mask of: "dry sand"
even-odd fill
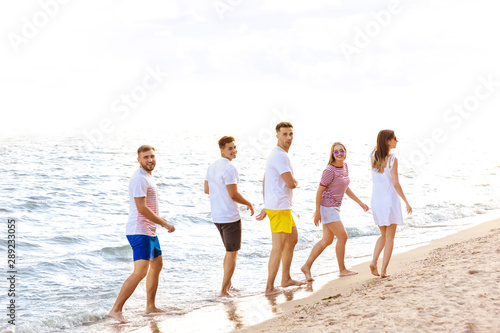
[[[263,323],[237,331],[242,332],[419,332],[500,332],[500,219],[484,223],[432,243],[421,248],[393,256],[388,271],[392,276],[384,279],[375,277],[370,274],[368,263],[352,267],[361,274],[332,281],[310,297],[281,304],[281,313],[276,317]],[[397,248],[397,233],[395,245]]]

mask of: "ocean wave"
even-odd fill
[[[20,222],[20,249],[22,268],[24,308],[20,312],[23,321],[17,332],[92,331],[86,324],[101,321],[112,304],[120,287],[132,268],[132,251],[123,236],[128,206],[127,184],[130,176],[137,166],[128,149],[108,151],[77,153],[63,161],[54,160],[38,167],[37,158],[51,155],[53,144],[26,142],[25,147],[36,156],[28,165],[42,171],[34,174],[26,168],[2,180],[2,186],[10,200],[1,202],[0,212],[15,212]],[[195,156],[160,165],[155,176],[159,190],[160,209],[178,230],[167,239],[165,230],[159,230],[164,257],[164,270],[158,296],[185,310],[205,306],[217,292],[220,282],[224,250],[220,237],[211,220],[209,198],[203,193],[202,178],[211,158],[202,151]],[[441,228],[458,231],[464,224],[456,219],[482,215],[500,207],[498,192],[498,167],[486,166],[484,173],[474,177],[475,167],[464,165],[458,171],[447,168],[431,170],[401,168],[405,193],[414,207],[413,216],[405,216],[405,226],[398,228],[397,247],[435,238]],[[294,256],[294,264],[305,262],[313,246],[322,236],[321,227],[316,228],[311,220],[318,180],[326,162],[316,164],[310,161],[310,150],[296,147],[295,166],[300,186],[294,192],[294,208],[304,217],[296,219],[299,237]],[[241,214],[243,218],[243,243],[235,276],[250,292],[265,286],[267,264],[271,247],[270,221],[258,222],[245,211]],[[347,222],[346,231],[350,238],[345,258],[364,258],[372,253],[375,236],[380,233],[369,214],[364,213],[346,199],[343,211]],[[265,157],[249,163],[241,163],[238,167],[244,196],[262,202],[262,179]],[[353,189],[366,203],[370,194],[371,180],[366,159],[356,160],[362,154],[352,153],[350,165],[367,170],[356,174],[356,168],[352,168]],[[334,271],[337,263],[327,254],[318,258],[328,273]],[[74,151],[69,140],[59,144],[66,151]],[[145,298],[145,287],[142,283],[136,293]],[[65,170],[68,179],[61,179],[61,169]],[[30,185],[19,191],[18,183]],[[327,251],[333,255],[335,250],[333,245]],[[95,165],[111,165],[96,169]],[[196,163],[198,158],[204,162]]]
[[[379,234],[379,230],[378,229],[375,225],[370,225],[372,226],[367,226],[363,228],[347,227],[345,228],[348,236],[353,238],[356,237],[360,237],[377,235]]]
[[[91,255],[98,256],[105,260],[122,261],[130,261],[131,257],[131,247],[129,244],[115,247],[106,247],[90,252]]]
[[[180,222],[182,224],[201,224],[205,225],[209,224],[213,224],[210,218],[210,217],[209,213],[206,213],[204,217],[198,216],[189,215],[181,218],[172,218],[172,221]]]
[[[85,235],[57,235],[53,237],[52,237],[47,240],[50,243],[61,245],[65,245],[65,244],[69,246],[76,244],[82,244],[88,242],[87,236]]]
[[[475,203],[471,206],[461,203],[446,203],[432,204],[428,204],[418,210],[423,212],[421,213],[414,213],[414,215],[407,217],[405,222],[408,226],[415,227],[433,227],[451,224],[456,220],[483,214],[488,213],[486,212],[499,208],[492,204]]]
[[[97,322],[107,317],[107,311],[100,307],[96,307],[94,308],[82,308],[77,310],[71,314],[64,313],[62,314],[51,314],[50,318],[45,319],[38,321],[24,320],[17,325],[16,326],[16,333],[30,333],[35,332],[39,333],[63,331],[67,331],[78,326]]]
[[[246,258],[250,259],[257,258],[269,258],[271,246],[267,246],[270,248],[256,247],[247,247],[239,251],[238,256],[241,258]]]

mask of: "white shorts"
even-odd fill
[[[340,207],[328,207],[320,206],[321,221],[323,225],[328,223],[341,221],[340,212]]]

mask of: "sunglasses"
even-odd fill
[[[341,151],[334,151],[334,156],[338,156],[339,154],[341,155],[345,155],[345,151],[343,150],[339,150]]]
[[[397,141],[398,141],[396,136],[394,136],[393,139]]]

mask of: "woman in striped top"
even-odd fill
[[[314,217],[314,222],[317,227],[321,221],[323,229],[323,237],[313,248],[307,261],[301,269],[308,281],[314,281],[311,274],[311,267],[315,260],[324,250],[328,246],[333,243],[334,236],[337,236],[336,250],[336,254],[339,267],[339,275],[342,276],[354,275],[358,273],[346,269],[344,263],[345,245],[348,237],[345,229],[340,217],[340,208],[344,194],[346,194],[352,199],[359,204],[364,211],[368,211],[369,207],[360,200],[352,191],[348,186],[350,181],[348,171],[348,167],[345,162],[347,151],[344,145],[339,142],[335,142],[332,146],[328,165],[324,171],[317,191],[316,200],[316,209]]]

